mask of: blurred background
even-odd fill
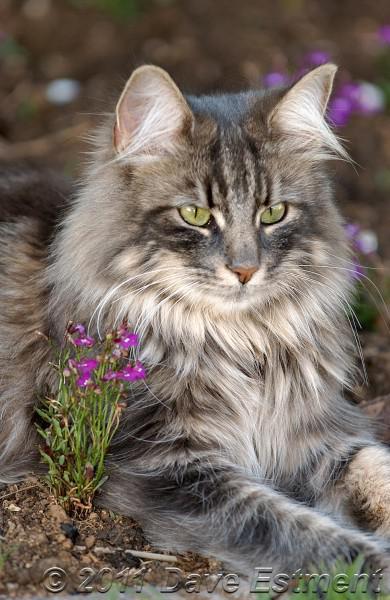
[[[0,0],[0,160],[25,160],[40,165],[49,165],[76,177],[81,173],[88,145],[82,140],[99,121],[99,115],[112,109],[123,85],[134,67],[146,62],[157,64],[167,69],[185,91],[196,93],[241,89],[250,86],[269,86],[287,83],[306,70],[329,60],[336,62],[340,68],[328,116],[345,142],[356,165],[334,164],[337,199],[348,222],[348,234],[355,249],[356,259],[351,267],[357,279],[356,313],[362,325],[362,339],[371,386],[356,389],[358,399],[366,404],[369,412],[390,422],[390,344],[386,304],[389,298],[390,234],[390,4],[387,0],[164,0]]]

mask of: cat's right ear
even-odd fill
[[[121,95],[116,108],[116,120],[114,128],[114,146],[117,153],[125,158],[137,160],[150,160],[175,152],[180,143],[180,139],[184,131],[191,127],[193,119],[192,113],[184,97],[170,76],[161,68],[147,65],[137,68],[130,77]]]
[[[329,126],[325,118],[325,114],[332,89],[334,79],[337,69],[335,65],[328,63],[316,68],[306,74],[288,89],[271,113],[268,119],[271,130],[277,130],[283,137],[292,153],[295,149],[305,150],[308,156],[315,160],[339,157],[348,160],[348,155]]]

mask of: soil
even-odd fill
[[[55,568],[64,570],[64,593],[72,594],[109,591],[115,582],[119,591],[128,588],[135,592],[143,581],[145,586],[150,583],[161,589],[172,586],[176,580],[167,568],[179,569],[184,573],[212,574],[220,572],[221,567],[216,560],[202,558],[189,553],[178,557],[163,555],[168,560],[152,560],[132,555],[131,551],[159,552],[148,544],[139,526],[131,519],[97,508],[86,517],[70,518],[50,494],[45,482],[32,478],[18,485],[10,486],[0,493],[0,599],[36,596],[42,597],[55,592],[55,576],[51,578],[48,571]]]
[[[2,0],[0,5],[0,161],[25,160],[39,165],[50,166],[77,177],[82,170],[88,145],[82,138],[99,122],[99,114],[112,109],[122,86],[132,69],[140,63],[156,63],[168,70],[184,90],[199,93],[220,90],[235,90],[258,84],[267,71],[297,68],[305,52],[315,49],[329,51],[340,66],[339,81],[349,78],[380,82],[384,75],[376,32],[379,26],[390,21],[389,0],[326,0],[239,0],[128,0],[126,13],[118,18],[111,10],[96,7],[123,3],[98,0]],[[139,527],[129,519],[97,509],[87,519],[70,522],[40,481],[32,480],[0,491],[0,598],[50,595],[44,586],[43,574],[49,567],[60,566],[68,573],[66,592],[76,593],[80,584],[80,569],[88,566],[97,572],[104,566],[118,573],[127,568],[133,574],[142,566],[139,560],[124,550],[152,550]],[[342,133],[358,168],[340,164],[334,167],[336,193],[343,215],[378,234],[380,267],[383,273],[390,273],[390,115],[386,112],[372,117],[354,117]],[[362,341],[370,386],[357,386],[353,399],[380,424],[381,439],[390,443],[390,347],[385,315],[374,332],[363,332]],[[189,554],[178,558],[178,563],[147,561],[147,579],[155,584],[164,581],[166,564],[177,566],[187,572],[216,572],[218,563]],[[65,77],[77,80],[80,85],[80,94],[69,104],[53,105],[45,96],[49,81]],[[1,42],[10,35],[21,51],[2,53]]]

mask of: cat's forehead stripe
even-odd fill
[[[222,211],[229,212],[237,206],[252,210],[258,202],[264,203],[267,197],[268,188],[267,177],[257,156],[239,127],[235,127],[234,130],[222,130],[210,156],[212,179],[213,202],[217,202]]]

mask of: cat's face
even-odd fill
[[[334,212],[329,200],[329,184],[321,169],[305,164],[300,156],[290,158],[273,152],[262,139],[256,140],[243,130],[238,129],[214,131],[208,143],[199,143],[190,148],[178,159],[173,158],[158,167],[144,167],[137,172],[129,175],[128,188],[124,203],[120,200],[121,209],[136,218],[132,246],[124,250],[120,258],[124,278],[130,273],[125,264],[133,265],[132,260],[137,255],[137,270],[156,270],[156,281],[162,280],[161,286],[174,296],[178,292],[191,299],[239,309],[252,304],[257,305],[275,295],[288,284],[296,287],[295,273],[300,264],[311,266],[320,247],[325,247],[333,234]],[[295,165],[284,164],[287,159]],[[138,198],[135,204],[130,199],[134,197]]]
[[[228,311],[257,307],[286,293],[295,294],[313,279],[310,270],[314,265],[332,263],[332,254],[337,255],[343,240],[338,214],[332,203],[329,181],[322,163],[328,152],[342,152],[325,123],[323,116],[335,69],[328,64],[309,74],[287,93],[275,92],[268,95],[253,92],[230,96],[185,99],[165,73],[151,67],[140,68],[130,80],[118,105],[114,136],[117,158],[112,165],[109,200],[110,208],[106,210],[110,231],[116,232],[105,248],[106,264],[102,264],[102,270],[111,274],[124,293],[129,289],[139,297],[149,296],[152,302],[185,302],[189,305]]]

